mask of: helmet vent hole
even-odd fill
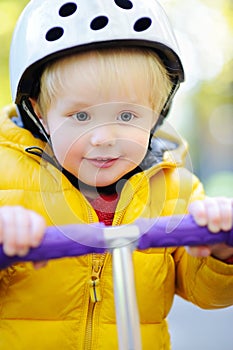
[[[141,32],[146,30],[151,26],[152,22],[152,20],[151,19],[147,17],[143,17],[143,18],[138,19],[134,25],[134,30],[137,32]]]
[[[77,5],[75,3],[71,2],[65,4],[60,8],[59,13],[59,15],[62,17],[67,17],[72,15],[76,12],[77,8]]]
[[[116,5],[123,9],[124,9],[128,10],[133,8],[133,5],[131,1],[127,0],[115,0]]]
[[[108,23],[109,20],[108,19],[106,16],[99,16],[97,17],[92,21],[90,26],[92,30],[100,30],[104,28]]]
[[[63,36],[64,32],[63,28],[59,27],[53,27],[55,28],[51,28],[47,33],[46,36],[46,40],[51,42],[54,41],[58,40],[59,39]]]

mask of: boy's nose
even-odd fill
[[[104,125],[102,126],[96,127],[92,132],[91,134],[90,141],[93,147],[94,146],[99,146],[103,145],[108,146],[112,146],[115,144],[116,140],[116,136],[114,130],[114,126],[112,125]]]

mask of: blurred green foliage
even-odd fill
[[[9,80],[9,71],[8,64],[10,45],[12,35],[16,21],[22,10],[29,1],[27,0],[0,0],[0,24],[1,22],[0,31],[0,41],[1,45],[0,52],[0,107],[7,103],[11,102]]]

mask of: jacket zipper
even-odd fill
[[[106,256],[106,253],[102,254],[93,254],[92,257],[92,270],[90,280],[88,281],[89,287],[89,302],[87,316],[85,337],[84,350],[91,350],[92,348],[92,336],[93,320],[94,310],[97,302],[101,301],[100,277],[104,264]]]

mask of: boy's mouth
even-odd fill
[[[101,168],[108,168],[112,166],[119,158],[120,157],[97,157],[95,158],[85,158],[86,160],[96,167]]]

